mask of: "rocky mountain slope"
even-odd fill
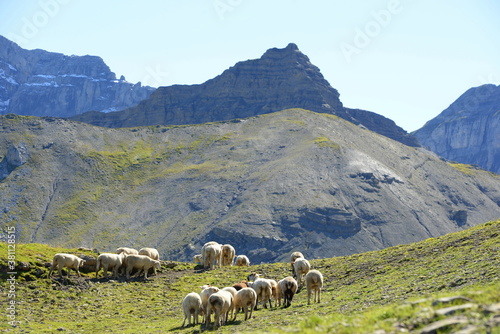
[[[446,159],[468,164],[475,164],[487,170],[500,174],[500,86],[489,84],[469,89],[439,115],[425,124],[422,128],[413,133],[422,144]]]
[[[68,56],[58,53],[49,52],[42,50],[27,50],[23,49],[13,42],[0,35],[0,114],[14,113],[20,115],[51,116],[68,117],[91,110],[106,111],[106,112],[120,110],[133,106],[150,95],[155,90],[150,87],[142,87],[140,83],[136,84],[127,83],[124,79],[118,80],[114,74],[99,56]]]
[[[6,115],[0,118],[0,162],[7,167],[0,182],[0,219],[3,229],[15,224],[20,242],[40,242],[54,245],[96,247],[102,250],[112,250],[120,246],[157,246],[164,258],[186,260],[199,252],[202,244],[211,240],[233,244],[239,253],[247,254],[253,262],[284,260],[292,250],[306,251],[311,258],[351,254],[419,240],[459,230],[500,217],[500,180],[497,175],[462,165],[450,165],[424,149],[406,146],[334,116],[297,109],[293,109],[240,120],[188,126],[158,126],[117,129],[104,128],[67,120]]]
[[[89,112],[72,118],[95,125],[110,127],[127,127],[151,125],[173,125],[196,124],[241,118],[273,112],[290,108],[303,108],[312,111],[337,115],[355,124],[361,124],[374,131],[411,146],[418,146],[417,140],[392,121],[375,113],[344,108],[339,98],[339,93],[325,79],[318,68],[312,64],[307,56],[301,52],[295,44],[291,43],[283,49],[274,48],[267,50],[261,58],[239,62],[218,76],[199,85],[176,85],[158,88],[149,98],[135,107],[119,112],[109,113]]]

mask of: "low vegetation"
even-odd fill
[[[321,271],[325,278],[321,304],[307,305],[306,291],[298,292],[290,308],[259,309],[250,320],[244,322],[242,314],[222,328],[217,333],[283,333],[287,332],[304,333],[453,333],[466,328],[471,333],[500,333],[500,282],[499,278],[500,256],[500,221],[491,222],[463,231],[419,242],[351,256],[310,260],[312,267]],[[200,292],[200,285],[209,284],[224,287],[244,279],[250,271],[258,272],[269,278],[280,279],[290,274],[289,263],[260,264],[249,267],[227,267],[210,271],[203,270],[194,264],[164,261],[161,273],[145,281],[141,278],[123,279],[95,279],[95,273],[87,272],[79,279],[72,271],[70,278],[46,278],[48,271],[47,264],[55,253],[63,251],[83,255],[97,255],[91,251],[56,248],[39,244],[19,244],[15,250],[16,272],[15,299],[17,327],[12,327],[5,319],[0,325],[2,329],[19,333],[106,333],[198,333],[204,329],[203,325],[182,328],[183,315],[180,307],[183,296],[192,291]],[[7,244],[1,244],[2,289],[9,292]]]

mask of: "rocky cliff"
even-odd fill
[[[336,115],[356,124],[361,124],[374,131],[411,146],[418,146],[417,141],[392,121],[379,115],[361,110],[345,109],[339,98],[339,94],[325,79],[318,68],[312,64],[307,56],[301,52],[295,44],[291,43],[283,49],[273,48],[266,51],[261,58],[239,62],[218,76],[199,85],[176,85],[158,88],[150,97],[137,106],[120,112],[108,113],[89,112],[75,117],[72,119],[107,127],[126,127],[150,125],[176,125],[193,124],[242,118],[269,113],[289,108],[299,108]]]
[[[140,83],[136,84],[129,83],[124,80],[117,80],[115,75],[104,62],[101,58],[94,56],[71,56],[40,50],[27,50],[23,49],[0,35],[0,114],[12,113],[22,115],[69,117],[91,110],[95,110],[108,112],[125,109],[136,104],[150,95],[154,89],[150,87],[142,87]]]
[[[422,144],[441,156],[447,159],[467,164],[474,164],[492,172],[500,173],[500,86],[489,84],[469,89],[439,115],[425,124],[422,128],[413,133]]]
[[[252,262],[287,260],[291,250],[307,252],[309,258],[337,256],[372,250],[433,237],[495,219],[500,216],[500,180],[497,175],[465,166],[447,163],[429,151],[404,145],[329,114],[293,109],[243,119],[189,126],[163,126],[111,129],[58,118],[23,117],[10,114],[0,118],[0,165],[5,166],[0,184],[0,223],[3,230],[15,224],[19,242],[39,242],[53,245],[95,247],[109,252],[121,246],[158,247],[164,259],[189,260],[200,250],[202,244],[211,240],[234,245],[239,254],[247,254]]]

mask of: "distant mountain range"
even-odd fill
[[[96,110],[104,112],[121,110],[132,106],[147,98],[155,89],[150,87],[142,87],[140,83],[134,84],[127,82],[122,78],[118,79],[100,57],[92,56],[71,56],[40,50],[26,50],[0,35],[0,115],[11,113],[22,115],[69,117],[91,110]]]
[[[261,58],[239,62],[216,77],[199,85],[176,85],[158,88],[150,97],[136,106],[123,111],[110,113],[90,112],[75,116],[72,119],[95,125],[115,128],[154,125],[176,125],[197,124],[242,118],[274,112],[290,108],[303,108],[312,111],[336,115],[357,125],[361,125],[371,130],[411,146],[419,146],[415,138],[399,127],[391,120],[375,113],[362,110],[345,108],[339,98],[339,93],[326,81],[318,68],[311,63],[308,57],[298,50],[297,45],[291,43],[283,49],[273,48],[266,51]]]
[[[469,89],[439,115],[425,124],[422,128],[413,133],[423,145],[446,159],[468,164],[475,164],[484,169],[500,174],[500,86],[489,84]]]

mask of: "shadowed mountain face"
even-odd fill
[[[493,172],[500,173],[500,87],[490,84],[469,89],[439,115],[425,124],[422,128],[413,133],[420,142],[434,152],[447,159],[467,164],[474,164]]]
[[[55,245],[95,247],[109,252],[121,246],[159,248],[163,259],[190,260],[200,249],[202,244],[211,240],[234,245],[238,254],[247,254],[253,263],[287,260],[292,250],[306,251],[309,258],[337,256],[378,249],[453,232],[500,217],[500,179],[492,173],[447,163],[427,150],[407,146],[362,128],[335,116],[297,109],[293,109],[239,120],[187,126],[163,126],[110,129],[62,119],[27,117],[8,115],[0,117],[0,170],[4,165],[0,183],[0,219],[2,227],[15,225],[20,242],[41,242]]]
[[[382,116],[362,110],[344,108],[339,98],[339,93],[326,81],[318,68],[311,63],[308,57],[301,52],[295,44],[291,43],[284,49],[275,48],[267,50],[261,58],[239,62],[218,76],[199,85],[176,85],[158,88],[149,99],[142,101],[138,106],[119,112],[109,113],[89,112],[72,118],[95,125],[115,128],[151,125],[173,125],[196,124],[242,118],[274,112],[289,108],[303,108],[312,111],[336,115],[355,124],[361,124],[374,131],[411,146],[418,146],[417,141],[392,121]]]
[[[0,36],[0,114],[12,113],[22,115],[69,117],[89,110],[110,111],[121,110],[137,104],[151,94],[154,89],[150,87],[141,87],[140,83],[134,85],[123,80],[117,80],[115,75],[99,56],[68,56],[58,53],[49,52],[42,50],[24,50],[16,44]]]

